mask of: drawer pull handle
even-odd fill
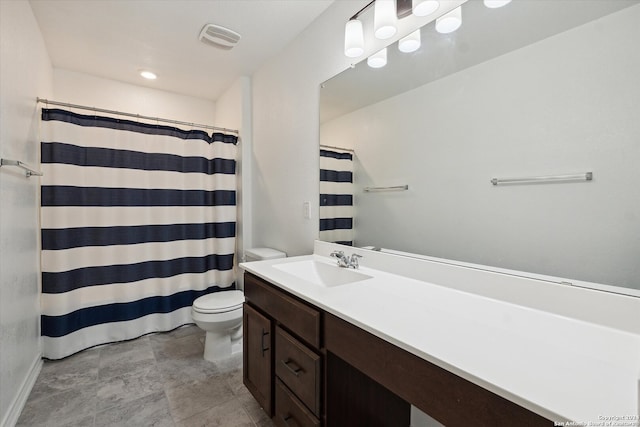
[[[270,334],[269,331],[265,331],[265,330],[266,329],[262,328],[261,347],[262,353],[262,357],[264,357],[265,352],[269,350],[269,346],[265,347],[264,338],[266,336]]]
[[[286,426],[297,426],[299,425],[295,420],[292,415],[288,414],[285,416],[286,415],[281,415],[281,417]],[[290,420],[294,422],[291,423],[289,422]]]
[[[281,362],[291,373],[297,377],[297,375],[298,377],[300,372],[304,372],[302,368],[294,362],[290,360],[287,359],[285,362],[285,360],[281,360]]]

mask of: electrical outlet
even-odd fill
[[[310,207],[310,203],[309,201],[305,201],[304,203],[303,201],[303,214],[305,219],[310,219],[311,217]]]

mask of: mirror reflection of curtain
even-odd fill
[[[320,148],[320,206],[319,210],[320,224],[319,240],[321,240],[353,246],[354,241],[353,218],[354,214],[353,205],[353,156],[352,152]]]
[[[42,178],[41,216],[42,228],[42,313],[41,320],[44,358],[58,359],[96,345],[135,338],[150,332],[166,331],[192,322],[191,306],[194,299],[208,293],[234,288],[234,263],[236,220],[236,136],[143,123],[107,117],[77,114],[63,110],[43,109]]]

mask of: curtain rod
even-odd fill
[[[112,114],[140,119],[188,126],[221,131],[240,135],[238,130],[226,128],[180,121],[155,117],[145,116],[137,114],[133,114],[119,111],[103,109],[67,103],[60,102],[44,99],[38,97],[37,102],[58,106],[87,110],[103,113]]]
[[[353,153],[355,154],[355,150],[346,148],[343,148],[335,146],[326,145],[320,144],[319,146],[322,148],[336,149]]]

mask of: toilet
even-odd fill
[[[214,362],[228,357],[242,350],[242,305],[244,301],[244,293],[238,290],[216,292],[204,295],[194,300],[192,307],[192,317],[197,326],[206,332],[204,355],[204,359]],[[287,257],[285,253],[269,248],[254,248],[245,251],[245,258],[246,262]]]
[[[235,290],[230,291],[220,291],[201,296],[194,301],[192,307],[192,317],[197,326],[206,332],[204,358],[212,362],[226,358],[242,349],[242,305],[244,301],[243,291]]]

